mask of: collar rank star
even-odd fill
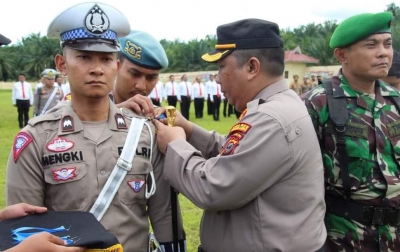
[[[61,121],[62,125],[62,132],[65,132],[74,131],[74,129],[73,118],[71,116],[67,115],[68,116],[64,116]]]
[[[93,34],[94,35],[101,35],[105,33],[106,33],[109,28],[110,24],[109,19],[108,17],[100,7],[97,4],[93,6],[93,7],[88,13],[85,19],[85,27],[89,33]]]
[[[29,143],[33,141],[33,139],[31,135],[25,132],[20,132],[15,138],[13,148],[13,152],[14,162],[16,163],[19,156],[24,149],[25,148],[27,147]]]
[[[72,148],[73,148],[74,144],[72,141],[68,141],[67,139],[59,137],[60,138],[55,139],[47,144],[46,148],[50,151],[55,152],[61,152],[69,150]]]
[[[127,182],[130,187],[132,188],[135,193],[138,193],[141,189],[145,183],[145,181],[143,180],[132,180],[134,181],[129,181]]]
[[[118,129],[127,129],[127,127],[125,119],[121,114],[116,114],[115,116],[116,124]]]
[[[57,181],[64,181],[75,178],[77,176],[75,170],[76,172],[76,168],[74,167],[72,168],[63,168],[58,170],[54,170],[52,171],[53,175],[53,179]]]

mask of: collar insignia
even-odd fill
[[[121,114],[116,114],[115,116],[116,124],[118,129],[127,129],[127,127],[125,119]]]
[[[71,116],[67,115],[63,117],[61,121],[62,125],[62,132],[65,132],[74,131],[74,129],[73,118]]]

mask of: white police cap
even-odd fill
[[[73,49],[88,51],[111,52],[118,52],[119,50],[118,38],[126,36],[130,33],[130,27],[129,22],[123,14],[112,6],[106,4],[94,2],[87,2],[73,6],[64,11],[53,20],[49,26],[47,34],[48,37],[61,37],[61,43],[62,47],[66,46]]]
[[[56,74],[58,74],[56,70],[52,69],[46,69],[41,73],[41,77],[42,76],[48,79],[55,79]]]

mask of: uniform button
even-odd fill
[[[100,147],[101,147],[104,145],[102,144],[97,145]]]
[[[147,165],[144,165],[143,168],[143,170],[146,170],[147,169]]]
[[[103,176],[107,173],[103,170],[99,172],[101,173],[100,174]]]
[[[74,173],[77,175],[79,175],[80,171],[79,170]]]
[[[301,129],[297,128],[295,130],[296,135],[299,135],[301,133]]]

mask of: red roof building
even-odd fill
[[[308,64],[311,63],[318,64],[319,62],[319,60],[310,56],[302,54],[299,46],[298,46],[293,50],[285,51],[285,63],[304,63]]]

